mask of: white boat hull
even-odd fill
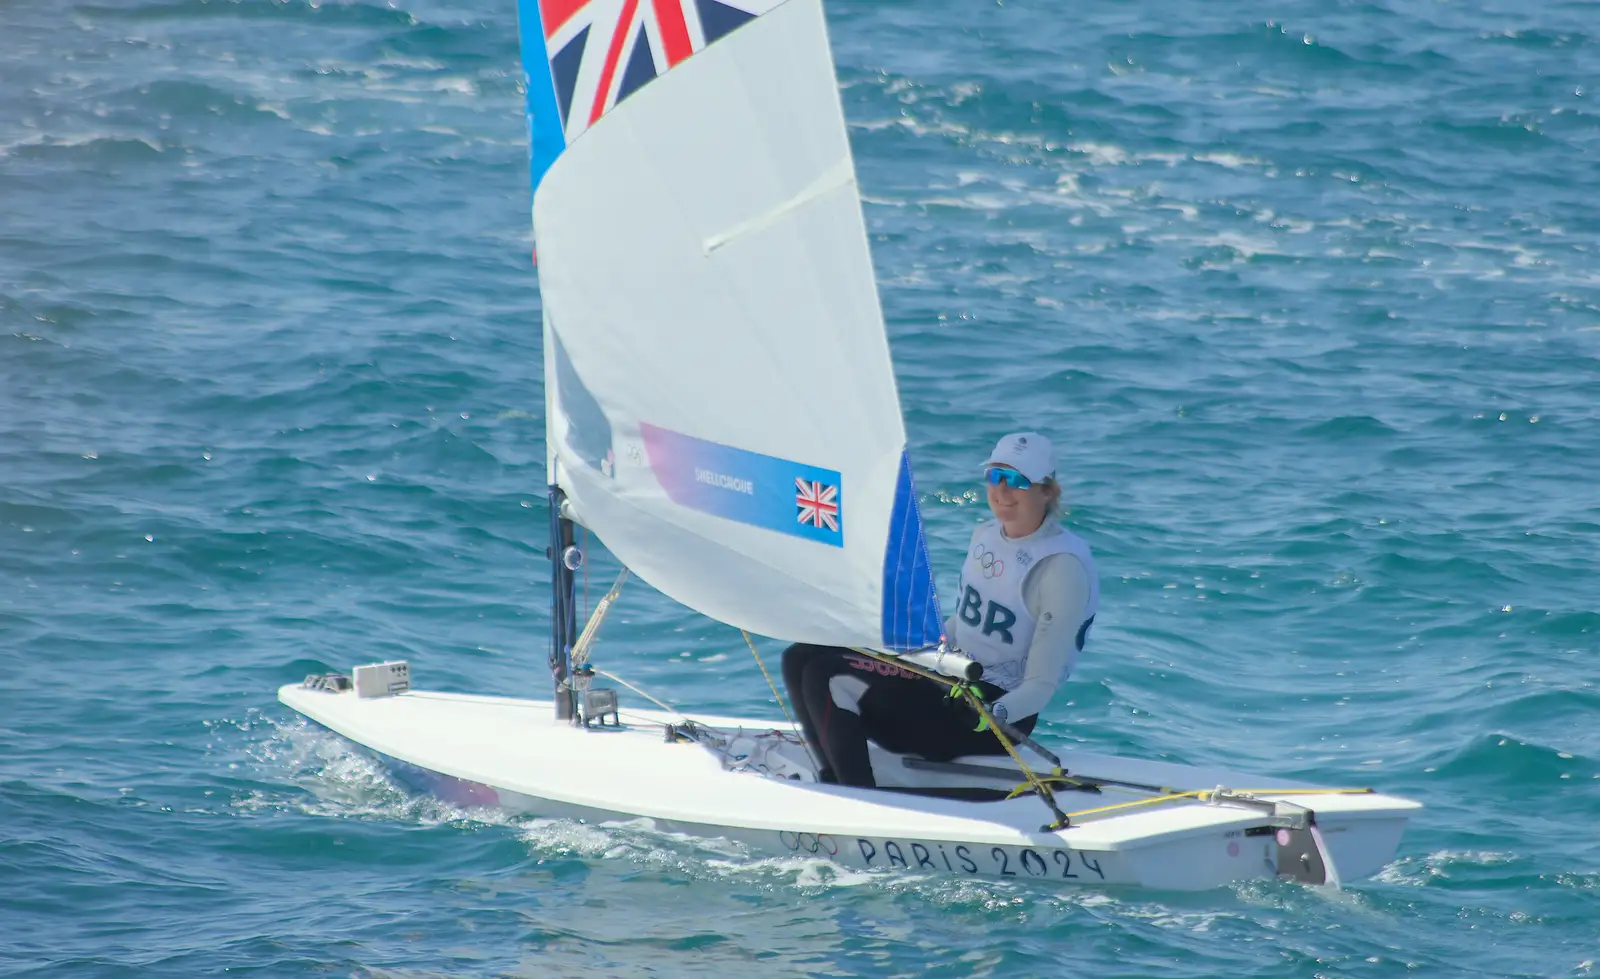
[[[623,711],[621,728],[583,728],[556,721],[550,702],[422,691],[374,698],[291,685],[279,689],[282,703],[380,757],[402,783],[457,804],[495,806],[511,812],[595,822],[649,819],[658,830],[737,841],[756,855],[816,855],[855,868],[1182,890],[1206,889],[1244,880],[1295,874],[1296,867],[1284,866],[1291,842],[1260,807],[1175,801],[1095,813],[1085,811],[1151,797],[1154,793],[1058,793],[1063,810],[1084,812],[1065,830],[1046,832],[1049,812],[1037,797],[979,802],[821,784],[727,769],[717,754],[697,744],[666,741],[663,725],[680,719],[660,711]],[[1066,751],[1060,759],[1073,774],[1187,789],[1227,786],[1311,809],[1339,876],[1346,881],[1371,875],[1391,860],[1416,802],[1374,793],[1305,793],[1306,785],[1224,771]],[[750,719],[695,717],[696,722],[719,730],[767,730],[788,725]],[[902,773],[896,757],[874,754],[875,771]],[[1000,765],[1004,758],[965,760]]]

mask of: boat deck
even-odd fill
[[[866,829],[881,837],[969,841],[980,845],[1060,847],[1103,852],[1151,845],[1205,831],[1244,830],[1262,825],[1261,812],[1243,807],[1182,802],[1077,818],[1069,828],[1051,834],[1041,831],[1050,814],[1035,797],[981,803],[771,778],[750,772],[727,772],[713,753],[694,743],[667,743],[660,727],[679,718],[660,711],[624,710],[622,728],[582,728],[554,720],[551,702],[467,694],[414,691],[390,697],[360,699],[352,692],[333,693],[289,684],[278,691],[281,702],[331,730],[390,759],[464,783],[555,804],[553,811],[600,818],[646,817],[676,828],[714,832],[727,828],[856,837]],[[1231,771],[1067,751],[1060,757],[1070,773],[1191,790],[1224,786],[1255,791],[1263,799],[1283,798],[1315,809],[1320,819],[1394,818],[1419,804],[1379,793],[1301,795],[1310,785]],[[1151,795],[1108,792],[1102,795],[1063,791],[1058,798],[1066,811],[1094,809]],[[692,715],[695,721],[718,729],[789,729],[788,723],[757,719]],[[1275,798],[1271,788],[1300,791]]]

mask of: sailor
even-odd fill
[[[988,503],[995,518],[980,524],[973,534],[959,580],[955,610],[945,623],[946,642],[983,666],[983,678],[976,684],[992,715],[1025,733],[1032,731],[1038,715],[1070,673],[1082,649],[1098,605],[1098,580],[1088,544],[1059,524],[1061,493],[1053,444],[1038,432],[1021,432],[1001,437],[984,465]],[[783,653],[783,675],[804,734],[817,756],[820,780],[858,786],[876,786],[866,747],[869,738],[890,751],[943,762],[965,755],[1002,754],[1002,745],[971,710],[949,696],[949,687],[887,663],[842,648],[794,644]]]

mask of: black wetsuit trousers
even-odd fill
[[[782,673],[806,741],[816,750],[823,780],[858,786],[876,786],[866,746],[869,738],[892,752],[916,755],[932,761],[947,761],[965,755],[1003,754],[1004,749],[991,731],[973,731],[979,719],[968,707],[948,697],[949,687],[903,669],[839,647],[793,644],[783,654]],[[834,703],[829,681],[840,675],[858,678],[868,686],[858,699],[859,715]],[[1003,688],[981,681],[977,684],[986,702],[1005,694]],[[1030,716],[1013,724],[1024,733],[1032,732],[1037,716]]]

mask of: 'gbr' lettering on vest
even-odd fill
[[[986,609],[981,596],[974,587],[965,584],[959,611],[960,620],[970,626],[977,627],[981,624],[983,636],[987,636],[998,633],[1002,642],[1009,645],[1014,643],[1010,628],[1017,622],[1017,616],[1012,610],[992,600],[988,601]]]

